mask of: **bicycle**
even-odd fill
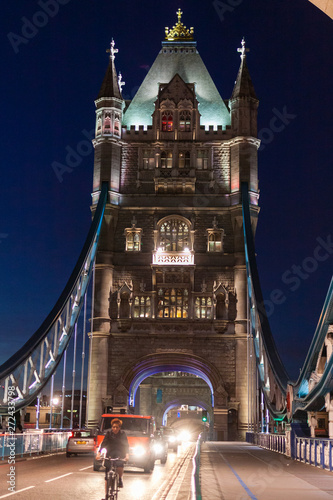
[[[114,458],[104,457],[103,462],[103,466],[105,460],[109,461],[111,465],[110,469],[107,475],[107,489],[106,500],[118,500],[119,484],[119,476],[116,469],[119,465],[124,463],[124,460],[118,458]]]

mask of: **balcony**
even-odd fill
[[[168,265],[194,265],[194,253],[189,250],[179,251],[164,251],[161,249],[156,250],[158,251],[153,252],[153,265],[159,265],[163,266]]]

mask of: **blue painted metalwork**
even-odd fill
[[[9,403],[13,402],[16,410],[26,406],[34,400],[53,375],[69,343],[76,322],[79,316],[92,271],[108,193],[108,183],[103,183],[93,221],[81,253],[67,284],[54,307],[40,327],[32,336],[16,353],[0,366],[0,384],[3,388],[3,394],[0,400],[0,414],[8,414]],[[13,387],[15,394],[11,402],[8,393],[8,387]]]
[[[265,369],[260,351],[260,345],[262,345],[264,353],[268,361],[269,367],[282,394],[285,397],[287,389],[288,375],[279,356],[273,336],[270,327],[266,311],[260,283],[255,254],[255,248],[251,222],[251,218],[248,187],[248,183],[242,183],[242,197],[243,223],[245,251],[249,302],[250,306],[250,325],[256,359],[257,369],[259,376],[259,383],[265,398],[265,401],[272,415],[278,417],[286,413],[286,409],[280,411],[275,408],[267,394],[265,375]]]

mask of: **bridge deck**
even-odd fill
[[[201,454],[201,486],[202,500],[239,500],[243,499],[262,500],[327,500],[333,497],[333,476],[330,472],[292,460],[282,455],[242,442],[207,442],[202,445]],[[179,495],[176,500],[184,500]]]

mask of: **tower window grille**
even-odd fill
[[[151,315],[151,298],[148,296],[135,296],[134,299],[134,318],[149,318]]]
[[[174,218],[176,219],[169,219],[162,223],[160,227],[159,234],[159,242],[158,246],[161,250],[166,252],[171,251],[183,251],[189,248],[190,241],[189,226],[184,221]]]
[[[188,313],[189,293],[188,289],[174,288],[159,288],[158,291],[157,316],[159,318],[179,319],[183,319],[188,318]]]
[[[195,318],[200,319],[210,319],[212,316],[212,301],[211,297],[197,297],[195,300]]]

